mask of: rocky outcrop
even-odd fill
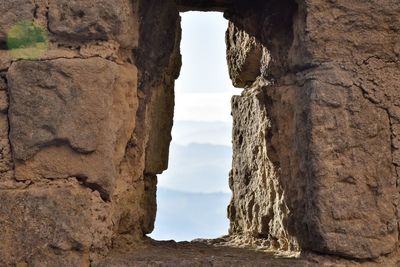
[[[172,24],[160,25],[160,32],[167,28],[178,34],[151,35],[160,38],[160,47],[155,47],[155,42],[147,43],[148,33],[139,27],[139,12],[147,18],[140,23],[152,22],[153,9],[149,8],[149,14],[145,14],[146,8],[137,1],[104,2],[94,1],[35,1],[34,5],[29,1],[7,1],[0,5],[5,14],[1,30],[5,34],[16,23],[25,19],[34,19],[36,27],[43,27],[49,34],[48,50],[33,60],[20,60],[0,45],[0,93],[0,197],[2,205],[0,212],[0,233],[3,238],[0,250],[0,265],[11,266],[15,264],[33,266],[87,266],[107,255],[116,239],[128,235],[138,241],[153,229],[156,209],[155,201],[156,175],[166,168],[172,123],[173,105],[173,83],[179,72],[179,16],[174,2],[165,2],[171,12],[161,17],[171,19]],[[150,48],[158,53],[152,62],[147,55]],[[166,109],[170,110],[164,120],[158,118]],[[165,51],[165,45],[171,39],[170,51]],[[150,68],[157,65],[158,77]],[[158,153],[157,147],[163,147],[163,153]]]
[[[127,48],[133,48],[137,42],[137,14],[133,2],[128,0],[120,0],[111,2],[106,0],[96,1],[94,5],[92,1],[66,0],[49,1],[49,9],[48,18],[49,31],[57,36],[58,41],[65,40],[69,42],[73,41],[80,42],[107,40],[116,40],[121,47]]]
[[[231,222],[230,235],[238,235],[246,242],[261,242],[264,246],[272,249],[295,252],[300,250],[296,235],[293,234],[289,228],[289,222],[292,212],[288,206],[288,198],[297,192],[287,187],[284,180],[287,171],[283,169],[287,157],[293,156],[288,144],[294,145],[292,135],[295,131],[291,121],[295,115],[293,111],[289,109],[280,115],[285,123],[285,130],[281,132],[284,136],[286,145],[279,151],[272,146],[271,141],[278,141],[274,131],[275,123],[273,111],[266,109],[268,98],[265,92],[266,87],[257,87],[245,90],[241,96],[234,97],[232,101],[232,112],[234,120],[233,131],[233,167],[230,179],[230,186],[233,192],[233,197],[228,209],[228,216]],[[295,96],[289,88],[284,88],[285,100],[289,102]],[[284,106],[288,108],[288,103]]]
[[[391,92],[397,81],[386,76],[396,77],[398,70],[398,57],[394,51],[398,9],[398,5],[388,2],[382,6],[372,2],[365,6],[361,4],[317,1],[310,1],[306,3],[298,2],[296,7],[293,2],[292,14],[278,4],[265,3],[262,15],[247,20],[229,13],[237,29],[229,31],[228,41],[251,33],[269,54],[269,60],[265,61],[265,51],[261,57],[259,50],[249,49],[248,42],[236,42],[228,51],[228,57],[231,61],[231,75],[236,80],[247,80],[248,75],[242,59],[251,58],[250,52],[259,58],[246,63],[250,69],[261,61],[260,77],[237,99],[233,100],[233,113],[238,121],[234,127],[234,160],[232,176],[234,197],[230,206],[231,232],[241,236],[244,232],[253,237],[267,233],[265,239],[277,241],[280,247],[290,239],[295,238],[303,249],[361,259],[377,258],[389,254],[395,255],[399,245],[398,217],[396,213],[398,196],[396,167],[393,144],[393,110],[396,105],[396,96]],[[274,197],[268,201],[270,212],[258,208],[270,191]],[[372,15],[385,14],[386,21],[376,26]],[[379,45],[366,32],[377,37],[382,34],[386,36]],[[266,160],[260,160],[258,154],[261,149],[268,156]],[[248,155],[251,150],[255,160],[247,161]],[[285,37],[281,31],[292,32],[293,36]],[[385,74],[379,70],[383,61],[388,64],[383,67]],[[245,115],[241,118],[242,113],[254,116],[253,122]],[[241,132],[243,139],[235,139]],[[261,113],[267,119],[258,119]],[[255,104],[260,107],[252,111]],[[254,25],[268,25],[263,28]],[[378,95],[386,95],[383,100]],[[261,148],[255,149],[257,142]],[[345,49],[341,43],[347,43]],[[265,80],[261,86],[259,80]],[[356,19],[350,14],[357,14]]]
[[[357,265],[375,263],[388,266],[399,265],[400,178],[400,116],[398,87],[400,74],[399,3],[391,0],[365,2],[309,0],[271,0],[267,1],[217,0],[79,1],[5,0],[0,5],[0,186],[0,266],[128,266],[133,261],[139,264],[153,263],[178,264],[169,254],[172,247],[180,249],[172,254],[182,257],[182,264],[196,264],[187,257],[203,257],[200,262],[206,264],[257,265],[269,261],[269,256],[225,248],[218,249],[202,244],[147,244],[144,236],[153,230],[156,213],[156,195],[157,175],[167,169],[174,105],[174,81],[178,77],[181,64],[179,48],[181,35],[179,10],[222,11],[230,22],[226,37],[229,72],[234,85],[244,89],[242,95],[232,99],[233,131],[233,164],[229,182],[234,195],[227,211],[231,224],[229,237],[209,242],[222,246],[248,246],[271,251],[303,253],[303,259],[290,261],[270,260],[275,265],[315,265],[328,264]],[[30,56],[28,46],[24,57],[7,49],[7,33],[16,25],[20,27],[36,27],[47,34],[44,48]],[[237,253],[230,261],[220,253]],[[317,252],[320,258],[306,258]],[[340,258],[327,259],[327,254]],[[218,257],[206,258],[215,252]]]
[[[104,198],[108,199],[114,188],[119,165],[124,155],[126,145],[135,126],[135,116],[138,104],[136,89],[137,70],[131,65],[120,66],[103,59],[93,58],[84,60],[80,59],[60,59],[38,62],[17,62],[10,67],[7,77],[9,85],[10,101],[9,117],[11,126],[10,136],[15,164],[15,178],[19,181],[45,179],[62,179],[70,177],[77,177],[100,192]]]
[[[183,12],[186,11],[196,10],[205,11],[224,11],[233,6],[235,0],[184,0],[175,0],[175,1],[178,6],[179,10]]]
[[[397,33],[395,29],[399,22],[400,6],[390,1],[378,4],[374,1],[365,6],[357,3],[345,3],[327,4],[315,0],[309,10],[312,14],[318,4],[321,11],[336,10],[331,16],[336,17],[339,23],[328,26],[326,21],[318,24],[323,15],[319,11],[308,17],[307,23],[311,29],[329,29],[329,35],[325,30],[309,33],[309,50],[315,62],[325,62],[306,77],[308,86],[312,91],[311,105],[313,128],[311,134],[313,138],[310,144],[315,152],[314,171],[319,187],[319,197],[314,206],[318,211],[318,220],[324,227],[314,228],[314,234],[324,239],[327,244],[313,248],[321,252],[334,251],[338,254],[362,258],[373,258],[395,251],[399,244],[398,223],[396,212],[398,193],[396,186],[397,175],[395,171],[396,164],[393,160],[394,153],[392,146],[393,133],[392,129],[393,117],[390,112],[397,105],[396,94],[392,91],[393,85],[397,83],[396,79],[383,78],[387,75],[392,76],[398,74],[398,56],[393,52]],[[371,88],[389,97],[378,101],[370,97],[371,93],[361,88]],[[383,74],[376,65],[381,59],[388,63]],[[352,23],[351,12],[359,13],[356,25]],[[339,33],[347,33],[335,41],[329,39]],[[320,47],[322,38],[331,44],[326,47]],[[381,39],[380,45],[374,40],[383,34],[387,37]],[[337,242],[344,236],[350,236],[345,242]],[[347,49],[342,49],[341,42],[347,42]],[[374,16],[381,14],[379,19]],[[364,34],[367,28],[368,34]]]
[[[230,77],[234,86],[237,87],[242,88],[251,86],[256,79],[261,75],[261,65],[268,65],[267,61],[262,62],[262,58],[268,58],[269,55],[267,50],[264,51],[262,46],[254,37],[243,31],[241,31],[231,23],[228,28],[226,36],[227,52],[227,59]],[[263,52],[265,52],[265,56],[263,56]]]
[[[146,162],[145,173],[153,175],[158,174],[167,168],[168,164],[169,148],[169,144],[171,140],[171,131],[173,122],[174,102],[174,81],[178,78],[181,66],[180,43],[181,36],[180,19],[178,11],[173,1],[162,1],[164,2],[154,1],[140,2],[140,13],[142,17],[140,32],[140,43],[136,53],[136,60],[140,70],[140,77],[139,90],[143,95],[142,102],[142,112],[141,114],[144,125],[148,132],[143,133],[145,138]],[[158,34],[149,34],[147,29],[151,29]],[[137,131],[142,131],[142,129],[137,129]]]
[[[35,6],[33,2],[29,0],[24,0],[10,1],[3,1],[0,5],[0,12],[2,16],[0,20],[0,44],[6,45],[7,33],[11,27],[20,21],[33,19],[34,16]]]
[[[28,266],[88,266],[89,261],[95,260],[97,256],[107,254],[111,242],[113,223],[109,214],[111,205],[102,201],[99,195],[81,186],[78,180],[72,178],[67,180],[60,180],[43,184],[39,183],[22,190],[2,190],[0,194],[0,200],[2,204],[0,210],[0,233],[2,237],[0,248],[1,257],[0,262],[1,266],[14,266],[20,264],[28,264]]]

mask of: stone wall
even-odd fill
[[[298,248],[358,259],[369,259],[395,253],[399,246],[398,180],[396,159],[397,151],[396,116],[399,81],[398,31],[400,6],[396,1],[366,1],[271,1],[235,10],[225,13],[232,22],[227,35],[228,55],[231,77],[236,86],[247,86],[241,97],[233,98],[232,105],[234,120],[234,158],[231,185],[234,195],[228,211],[231,222],[231,234],[266,239],[265,244],[279,249]]]
[[[167,168],[167,163],[173,112],[173,84],[179,73],[180,64],[179,45],[180,36],[179,14],[173,1],[164,1],[164,6],[155,3],[125,0],[113,1],[7,1],[1,3],[0,34],[0,103],[1,112],[0,135],[0,234],[2,238],[0,248],[0,266],[13,266],[18,263],[33,266],[87,266],[108,254],[117,238],[127,236],[137,241],[153,230],[156,210],[155,199],[156,175]],[[48,33],[48,50],[37,58],[27,59],[16,58],[6,47],[7,34],[14,25],[27,20],[32,20]],[[154,34],[147,33],[149,28],[155,30]]]
[[[93,266],[122,244],[134,247],[155,227],[157,175],[167,168],[174,104],[174,81],[178,77],[181,64],[179,46],[181,36],[179,11],[197,10],[220,11],[231,21],[227,33],[227,58],[233,85],[244,89],[242,95],[232,99],[233,131],[233,164],[229,182],[234,195],[227,211],[231,222],[230,235],[235,245],[252,244],[279,251],[308,251],[359,260],[394,258],[399,249],[400,119],[399,111],[400,5],[396,0],[377,1],[279,0],[262,1],[220,0],[132,1],[6,0],[0,3],[0,175],[0,266]],[[33,58],[23,58],[7,49],[7,34],[13,26],[24,21],[33,21],[48,34],[48,50]]]

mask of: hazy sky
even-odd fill
[[[176,97],[175,120],[208,121],[220,121],[231,122],[230,109],[230,99],[233,94],[239,94],[240,90],[233,87],[229,77],[226,56],[225,33],[229,22],[223,18],[222,13],[216,12],[187,12],[181,13],[182,19],[182,30],[183,28],[181,47],[181,53],[183,57],[183,64],[180,76],[176,83]]]
[[[176,83],[174,126],[172,132],[173,138],[170,153],[169,169],[159,176],[159,186],[187,192],[229,192],[228,181],[228,176],[231,165],[231,139],[232,123],[230,101],[233,94],[239,94],[240,90],[233,87],[229,77],[226,56],[225,33],[229,22],[224,19],[222,13],[214,12],[187,12],[182,14],[182,34],[181,51],[183,64],[180,76]],[[194,143],[205,145],[203,146],[183,147]],[[220,145],[216,147],[208,146],[205,144]],[[218,149],[218,153],[212,151]]]
[[[172,133],[173,139],[170,150],[169,167],[163,174],[158,176],[159,186],[157,196],[158,207],[155,230],[150,236],[158,240],[173,239],[178,241],[196,238],[214,238],[227,234],[229,223],[227,219],[226,212],[231,193],[228,184],[228,179],[232,158],[231,139],[232,125],[230,99],[233,94],[240,94],[240,90],[233,87],[229,78],[226,60],[225,32],[227,28],[227,22],[220,13],[189,12],[181,14],[182,18],[183,37],[181,47],[183,62],[181,74],[176,84],[176,102],[173,128]]]

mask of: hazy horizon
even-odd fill
[[[175,104],[174,125],[172,131],[172,141],[170,149],[169,168],[163,174],[158,176],[158,192],[157,196],[158,208],[155,229],[150,236],[156,239],[163,240],[173,239],[177,241],[190,240],[196,238],[215,238],[228,233],[229,222],[226,215],[227,206],[231,195],[228,179],[231,167],[232,155],[231,141],[232,123],[230,102],[232,95],[239,94],[240,90],[233,87],[229,77],[226,56],[225,32],[229,23],[223,18],[222,13],[187,12],[182,15],[182,37],[181,50],[183,63],[180,76],[176,83],[175,90]]]

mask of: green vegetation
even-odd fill
[[[8,32],[7,41],[7,46],[10,51],[15,58],[22,59],[36,59],[40,57],[47,51],[48,45],[48,38],[47,31],[40,26],[31,21],[21,21],[13,26]]]

